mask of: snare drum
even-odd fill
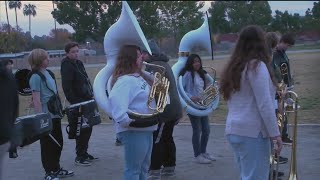
[[[69,136],[69,139],[75,139],[80,133],[80,129],[84,129],[85,128],[100,124],[101,120],[97,105],[95,101],[96,100],[88,100],[90,101],[80,102],[82,103],[73,104],[65,108],[65,112],[67,116],[69,125],[67,126],[66,130]]]
[[[14,125],[13,133],[11,142],[15,147],[19,146],[22,147],[33,143],[40,139],[42,137],[50,134],[52,130],[52,121],[51,117],[49,113],[37,113],[39,114],[35,114],[26,116],[18,117],[15,122]]]

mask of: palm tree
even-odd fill
[[[18,31],[18,26],[17,13],[17,9],[21,9],[21,2],[19,1],[9,1],[9,8],[11,9],[15,9],[16,23],[16,27]]]
[[[5,1],[6,17],[7,17],[8,31],[9,34],[10,32],[10,25],[8,15],[7,5],[7,1]]]
[[[25,16],[29,16],[29,31],[31,35],[31,15],[34,16],[36,16],[36,6],[32,4],[28,4],[26,5],[25,3],[23,10],[24,17]]]

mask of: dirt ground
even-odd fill
[[[291,67],[294,78],[295,84],[294,90],[299,96],[299,103],[301,107],[298,113],[298,123],[306,123],[310,124],[319,122],[320,112],[320,97],[319,93],[320,83],[320,74],[318,72],[320,65],[320,52],[317,53],[308,53],[290,54],[288,55],[290,59],[291,63]],[[220,123],[224,124],[226,119],[227,109],[226,102],[220,98],[220,103],[218,108],[213,112],[209,114],[210,120],[213,123]],[[203,60],[203,66],[211,66],[215,68],[217,72],[217,78],[219,79],[221,72],[228,60],[227,58],[212,61],[210,60]],[[28,105],[31,100],[31,96],[20,96],[20,116],[26,115],[28,112]],[[90,77],[92,84],[95,77],[102,67],[86,67],[87,71]],[[61,86],[61,78],[59,70],[53,70],[56,75],[60,96],[63,101],[64,95]],[[100,111],[104,122],[111,122],[107,117],[107,116],[104,112]],[[188,118],[184,118],[182,122],[184,121],[188,122]],[[176,62],[170,61],[170,64],[172,65]],[[90,63],[93,64],[92,59]]]

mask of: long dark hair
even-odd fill
[[[220,92],[225,100],[229,100],[231,94],[235,91],[240,91],[240,86],[241,74],[245,67],[247,63],[253,60],[256,60],[251,67],[247,66],[255,71],[259,62],[264,62],[268,68],[269,74],[274,84],[276,84],[274,80],[272,71],[270,67],[271,58],[266,44],[264,32],[259,26],[253,25],[249,25],[241,30],[240,34],[233,52],[229,62],[226,66],[222,74],[220,81]]]
[[[197,58],[200,60],[200,67],[198,71],[197,71],[202,79],[203,79],[204,83],[204,85],[203,89],[207,88],[206,87],[205,74],[207,74],[207,72],[203,69],[202,65],[202,61],[199,55],[195,54],[191,54],[188,58],[184,68],[181,70],[180,75],[182,76],[188,71],[192,72],[191,73],[192,79],[193,84],[194,82],[194,75],[195,77],[194,73],[195,71],[193,67],[194,60]]]
[[[138,56],[137,54],[137,50],[141,51],[140,50],[140,48],[138,46],[134,45],[125,45],[120,48],[119,55],[118,55],[115,69],[113,73],[113,78],[111,83],[111,87],[113,87],[114,84],[120,76],[127,74],[130,74],[136,72],[137,68],[136,61]]]

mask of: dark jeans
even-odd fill
[[[175,121],[168,121],[163,127],[163,128],[161,136],[160,141],[156,143],[160,128],[162,123],[161,122],[158,126],[158,130],[153,133],[153,146],[151,158],[150,170],[160,170],[161,166],[168,167],[172,167],[176,166],[176,148],[172,134],[173,134],[173,130],[175,125]]]
[[[202,153],[206,153],[206,150],[209,137],[210,133],[210,128],[208,116],[201,116],[203,117],[198,116],[194,116],[190,114],[188,114],[189,118],[190,119],[193,131],[192,140],[193,147],[194,153],[194,157],[196,157]]]
[[[81,129],[80,134],[81,135],[77,138],[76,139],[76,151],[77,157],[84,157],[86,154],[88,149],[88,145],[92,132],[92,127],[87,127],[89,128],[85,128]]]
[[[61,119],[52,119],[53,127],[51,133],[51,134],[57,141],[61,146],[60,148],[49,135],[40,138],[41,152],[41,159],[43,167],[44,168],[46,173],[49,173],[50,171],[54,171],[54,172],[60,169],[60,161],[61,153],[63,146],[63,137],[61,127]]]

